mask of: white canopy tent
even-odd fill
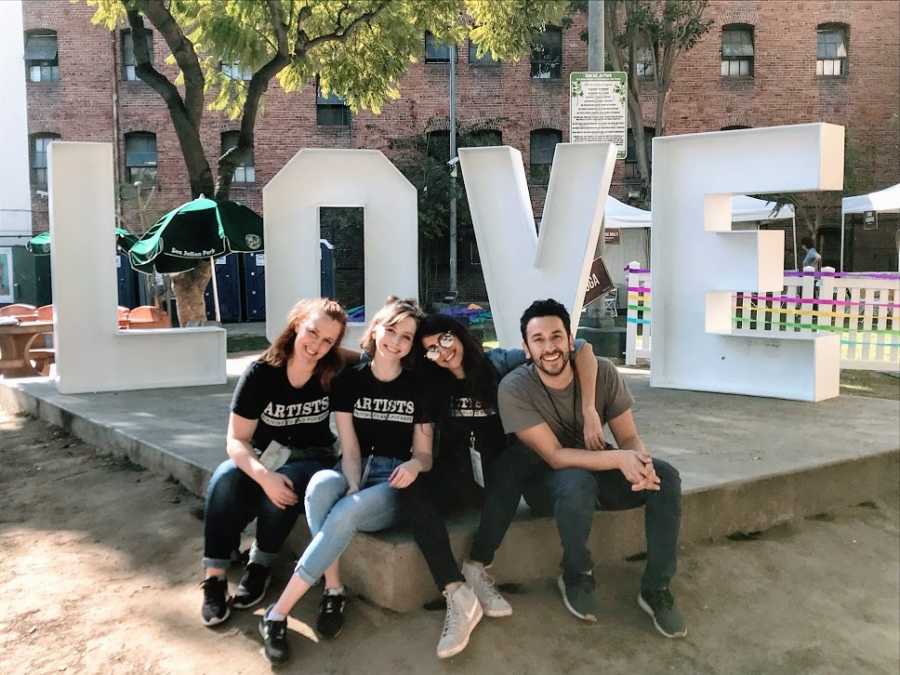
[[[842,199],[842,215],[840,257],[840,271],[844,272],[845,226],[845,216],[849,213],[863,213],[871,211],[875,213],[876,223],[878,213],[900,213],[900,183],[882,190],[863,195],[847,197]]]
[[[792,205],[784,205],[776,211],[776,203],[753,198],[743,195],[737,195],[732,198],[732,222],[747,222],[767,220],[778,220],[791,219],[793,227],[794,256],[795,268],[797,267],[797,243],[795,213]],[[623,203],[612,196],[608,196],[605,211],[606,228],[650,228],[652,220],[651,211],[646,211]]]

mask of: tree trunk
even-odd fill
[[[191,325],[201,325],[206,322],[206,309],[204,295],[205,290],[211,278],[212,266],[209,262],[204,260],[193,269],[180,274],[173,275],[172,279],[177,301],[177,309],[179,324],[183,327]]]

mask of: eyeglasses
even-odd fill
[[[440,356],[441,349],[448,349],[452,347],[454,343],[454,334],[448,331],[438,335],[437,343],[426,349],[425,356],[432,361],[436,361]]]

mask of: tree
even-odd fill
[[[607,57],[613,70],[628,72],[628,108],[640,176],[646,192],[651,182],[651,169],[646,136],[644,132],[644,117],[642,103],[642,78],[638,73],[640,50],[646,50],[643,54],[649,53],[650,61],[644,65],[652,74],[655,97],[655,136],[665,135],[665,106],[673,81],[674,67],[682,53],[690,50],[710,28],[713,22],[703,18],[709,0],[620,0],[606,2],[605,25]]]
[[[185,163],[193,197],[204,194],[227,199],[235,167],[253,150],[255,126],[263,97],[274,79],[287,92],[295,91],[317,76],[324,95],[333,92],[344,97],[353,111],[363,108],[378,113],[385,102],[399,97],[398,80],[411,62],[420,56],[425,30],[440,40],[462,44],[468,34],[479,47],[479,52],[490,51],[495,58],[518,59],[529,48],[532,32],[559,18],[565,7],[551,0],[288,0],[87,0],[96,10],[92,21],[113,30],[125,20],[132,31],[137,76],[165,100]],[[207,262],[174,278],[181,323],[206,319],[203,294],[212,272]],[[208,155],[200,132],[209,91],[217,94],[208,106],[241,121],[237,145],[218,157],[216,151]],[[149,22],[165,41],[180,72],[175,82],[152,66],[145,20]],[[220,63],[237,63],[252,70],[250,82],[232,79],[220,71]],[[208,157],[217,158],[215,176]]]

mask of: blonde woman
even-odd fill
[[[397,494],[416,480],[420,473],[430,470],[432,463],[432,431],[418,381],[411,371],[404,369],[404,362],[412,349],[421,312],[414,301],[389,298],[388,302],[373,318],[360,344],[370,359],[344,371],[335,380],[332,401],[342,453],[340,470],[321,471],[312,478],[306,491],[305,506],[312,540],[300,558],[290,581],[278,600],[260,619],[259,630],[264,642],[264,653],[271,663],[285,663],[289,657],[286,619],[292,608],[324,574],[325,588],[317,629],[326,637],[335,637],[341,632],[346,601],[339,574],[338,560],[357,531],[380,531],[395,523],[397,512]]]
[[[229,458],[216,469],[208,485],[205,509],[204,580],[204,600],[201,612],[203,624],[213,627],[229,618],[231,608],[249,608],[260,602],[270,581],[271,566],[302,509],[302,497],[312,475],[335,464],[334,437],[329,428],[330,401],[329,392],[334,376],[343,364],[337,347],[343,339],[347,318],[339,303],[322,298],[298,301],[289,314],[287,326],[269,349],[243,373],[234,391],[225,447]],[[255,517],[257,536],[250,553],[249,563],[231,602],[228,598],[226,572],[243,530]],[[281,464],[260,461],[261,456],[273,442],[281,454]]]

